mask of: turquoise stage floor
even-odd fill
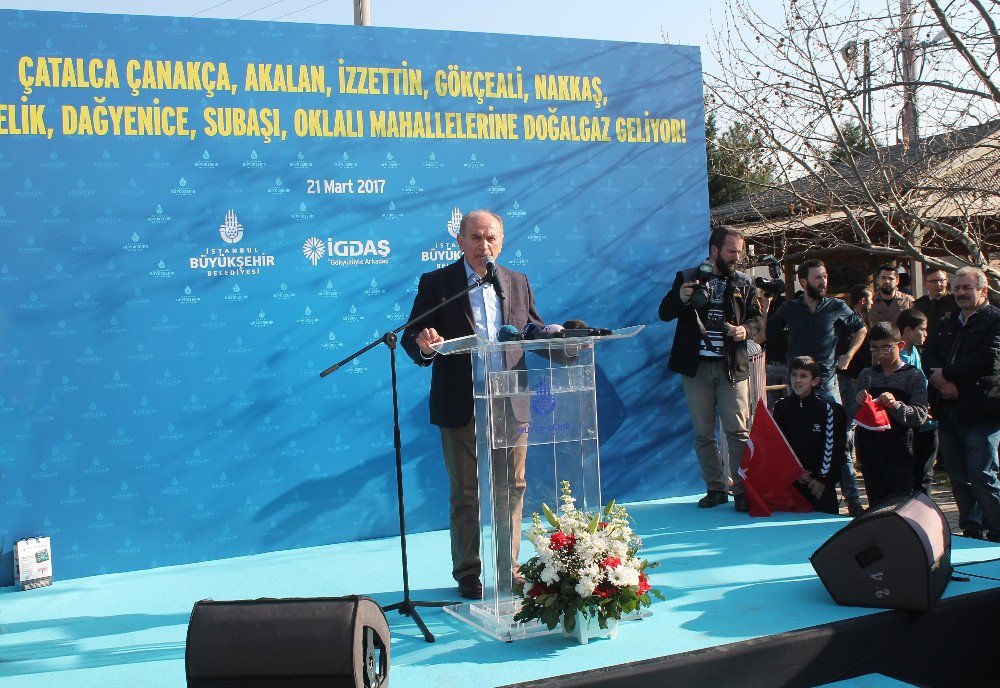
[[[597,640],[580,647],[556,634],[505,644],[477,632],[436,608],[420,610],[438,642],[427,645],[412,621],[393,613],[388,616],[392,631],[390,685],[394,687],[486,688],[652,658],[779,633],[877,612],[834,605],[808,562],[809,555],[848,520],[825,515],[779,514],[763,520],[735,513],[731,504],[710,510],[697,509],[695,496],[632,504],[630,510],[645,541],[644,555],[662,565],[652,572],[652,581],[668,599],[654,604],[652,618],[621,625],[618,640]],[[51,588],[23,592],[0,589],[0,681],[1,687],[106,688],[110,686],[177,687],[184,685],[184,645],[188,617],[196,600],[369,594],[385,606],[402,598],[398,538],[326,546],[144,571],[55,582]],[[448,532],[440,531],[409,536],[412,596],[417,600],[457,599],[450,577]],[[1000,546],[955,537],[954,565],[1000,557]],[[944,596],[982,591],[997,583],[975,577],[969,582],[951,582]],[[1000,576],[1000,563],[988,563],[967,568],[983,575]],[[53,542],[55,571],[58,576],[59,541]]]

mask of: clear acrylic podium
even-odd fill
[[[508,641],[551,632],[539,622],[524,624],[513,621],[521,603],[513,591],[514,570],[517,564],[523,521],[524,471],[517,472],[517,452],[523,456],[529,446],[535,447],[530,457],[537,473],[540,460],[551,479],[544,482],[552,492],[542,497],[554,510],[559,503],[560,481],[569,481],[578,509],[595,511],[601,508],[601,498],[595,363],[596,349],[608,341],[633,337],[645,327],[641,325],[616,330],[606,336],[584,336],[491,343],[475,335],[446,341],[433,346],[441,355],[472,355],[480,508],[483,601],[445,607],[445,611],[498,639]]]

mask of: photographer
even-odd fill
[[[752,340],[764,348],[766,365],[766,384],[768,388],[785,385],[786,390],[772,389],[767,390],[767,404],[769,409],[773,409],[776,401],[785,395],[789,380],[789,374],[786,360],[787,348],[787,338],[782,332],[770,340],[766,339],[765,333],[767,321],[785,301],[786,284],[781,278],[780,266],[774,256],[765,256],[760,260],[768,265],[770,278],[756,277],[755,282],[758,289],[758,300],[763,317],[764,327]]]
[[[748,436],[749,403],[747,342],[763,330],[763,320],[754,283],[734,270],[744,246],[744,237],[734,229],[723,226],[713,230],[710,237],[708,259],[699,266],[678,272],[671,288],[659,306],[659,318],[667,322],[678,319],[667,369],[680,374],[695,434],[695,450],[706,486],[706,494],[697,504],[705,509],[728,502],[727,482],[732,477],[735,507],[739,511],[747,511],[748,506],[738,474],[738,470]],[[715,433],[715,421],[717,410],[728,444],[731,476],[725,476],[724,464]]]

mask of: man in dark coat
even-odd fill
[[[966,267],[957,271],[952,285],[959,312],[941,319],[925,347],[923,364],[931,387],[936,391],[933,409],[938,420],[939,441],[959,512],[959,526],[966,535],[1000,541],[1000,482],[998,478],[998,446],[1000,442],[1000,310],[988,302],[987,278],[978,268]]]
[[[430,422],[439,427],[450,489],[450,522],[453,574],[462,596],[471,599],[482,598],[480,546],[479,491],[471,355],[438,355],[431,345],[450,339],[476,334],[489,341],[497,341],[497,330],[506,323],[520,330],[529,323],[544,326],[534,306],[534,296],[526,275],[496,266],[502,294],[489,283],[408,327],[403,333],[402,344],[409,356],[419,365],[432,367],[430,398]],[[490,211],[474,210],[463,217],[457,239],[464,256],[456,263],[422,275],[410,315],[412,319],[466,288],[487,272],[486,258],[500,256],[504,237],[502,219]],[[509,564],[514,565],[518,555],[525,477],[526,444],[522,441],[499,457],[494,456],[494,464],[506,464],[512,550]],[[512,364],[508,357],[508,367],[517,367],[517,360]]]

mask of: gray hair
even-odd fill
[[[966,266],[955,272],[955,277],[961,277],[970,276],[975,278],[976,282],[976,288],[981,290],[988,287],[988,281],[984,271],[976,267],[970,266]]]
[[[467,224],[470,218],[475,215],[486,215],[495,220],[499,225],[501,232],[504,232],[503,219],[496,213],[487,209],[476,209],[468,212],[463,216],[460,223],[459,234],[464,235]]]

